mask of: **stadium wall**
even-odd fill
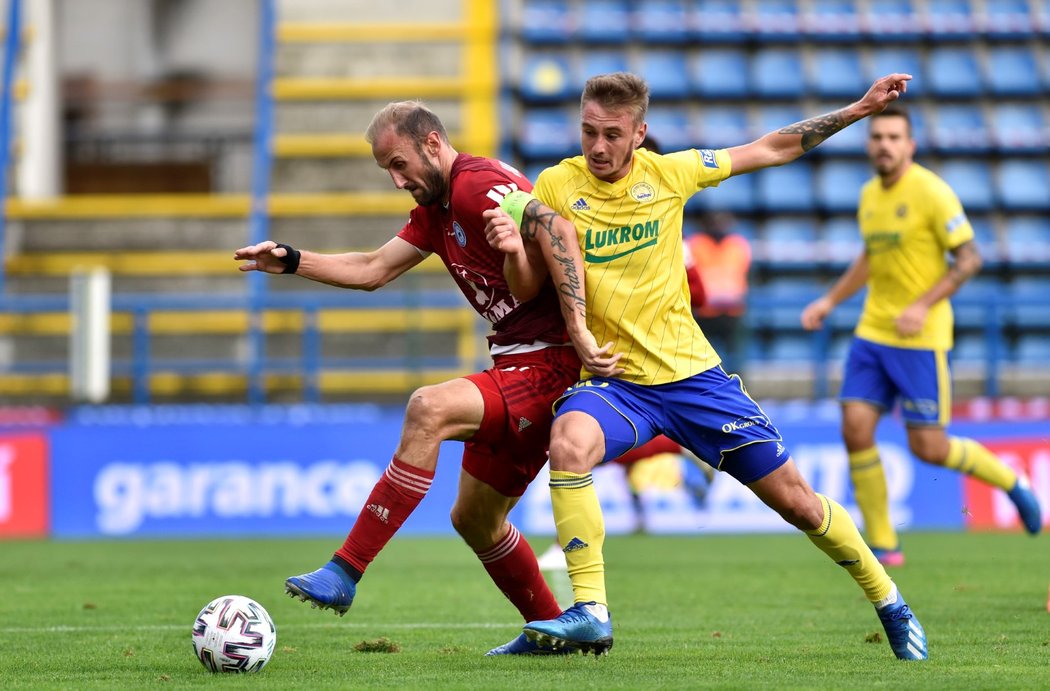
[[[401,408],[357,405],[305,407],[219,407],[213,406],[80,409],[63,420],[27,428],[0,429],[0,539],[52,537],[61,539],[265,536],[344,535],[388,462],[401,430]],[[944,470],[911,461],[902,427],[889,419],[879,431],[894,516],[903,530],[1018,530],[1014,509],[1005,496]],[[653,533],[779,532],[789,528],[746,489],[720,473],[701,507],[683,488],[647,492],[644,498],[646,528]],[[832,414],[775,415],[790,451],[813,486],[848,507],[859,518],[849,487],[848,464]],[[954,424],[953,432],[981,440],[1014,467],[1027,471],[1043,506],[1050,506],[1050,438],[1044,421],[973,421]],[[431,491],[402,529],[404,535],[454,534],[448,517],[457,484],[460,444],[446,442],[441,451],[438,472]],[[597,468],[595,475],[610,534],[631,532],[637,525],[622,467]],[[516,507],[512,520],[526,533],[553,535],[554,531],[545,471]]]

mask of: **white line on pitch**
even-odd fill
[[[296,623],[277,625],[278,630],[299,629],[334,629],[338,628],[371,629],[377,632],[387,629],[409,630],[418,629],[445,629],[449,628],[480,629],[515,628],[516,624],[490,623],[425,622],[409,623],[328,622],[330,623]],[[73,626],[65,625],[34,627],[0,627],[0,634],[65,633],[106,633],[192,630],[192,621],[185,625],[169,624],[160,624],[129,626]]]

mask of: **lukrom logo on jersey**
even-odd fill
[[[602,230],[587,229],[584,239],[585,261],[598,263],[610,261],[647,247],[654,246],[658,242],[659,228],[659,218],[640,223]],[[591,250],[613,247],[625,246],[623,250],[609,255],[602,255],[592,254]]]

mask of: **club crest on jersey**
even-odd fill
[[[467,238],[465,232],[462,227],[457,221],[453,221],[453,234],[459,246],[465,247],[467,243]]]
[[[655,194],[654,188],[647,182],[639,182],[631,187],[630,194],[636,201],[642,202],[646,202],[650,201],[654,198]]]

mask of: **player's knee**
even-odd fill
[[[552,470],[580,473],[589,473],[597,461],[591,461],[584,447],[579,440],[567,434],[552,436],[550,444],[550,462]]]
[[[909,439],[909,446],[910,450],[914,456],[924,462],[937,465],[943,465],[947,458],[949,447],[947,438],[942,439],[935,437],[928,437],[924,436],[916,438],[914,437]]]
[[[840,431],[847,450],[852,451],[857,451],[870,448],[875,445],[875,440],[873,430],[868,429],[866,425],[854,424],[844,418]]]
[[[405,426],[411,430],[434,436],[441,436],[447,423],[448,409],[444,404],[443,398],[436,387],[426,386],[418,389],[412,393],[406,407],[405,416]]]

